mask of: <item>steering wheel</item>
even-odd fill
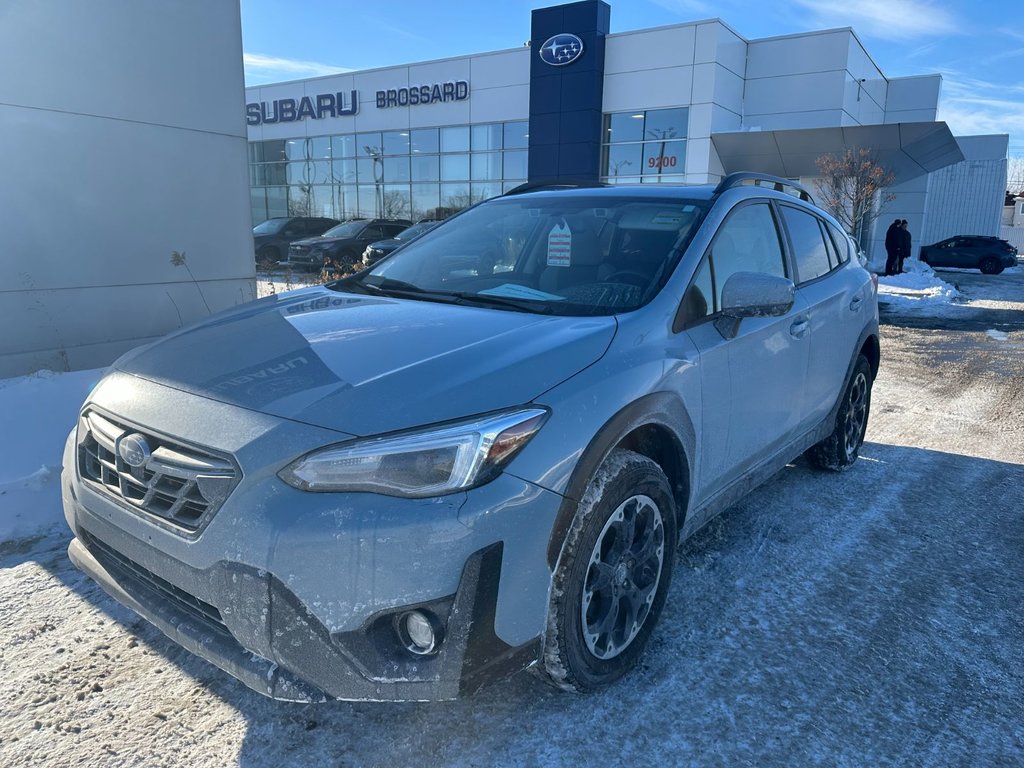
[[[624,283],[643,288],[647,287],[650,280],[649,276],[639,272],[630,270],[620,270],[604,278],[601,282],[612,283]]]

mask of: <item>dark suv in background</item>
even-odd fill
[[[371,266],[401,246],[425,233],[440,223],[441,219],[424,219],[402,231],[392,238],[375,242],[368,245],[362,254],[362,265],[366,267]]]
[[[1014,267],[1017,263],[1017,249],[1005,240],[992,236],[972,236],[955,236],[931,245],[922,246],[920,252],[920,260],[934,267],[977,269],[986,274],[999,274],[1006,268]]]
[[[304,239],[292,243],[288,250],[288,263],[294,267],[313,269],[320,269],[324,264],[333,263],[339,267],[350,266],[359,263],[365,248],[372,243],[393,237],[411,225],[411,221],[403,219],[390,220],[380,219],[355,219],[338,225],[324,232],[321,236]]]
[[[253,228],[254,245],[257,261],[279,261],[285,257],[291,242],[320,234],[339,223],[336,219],[320,217],[280,217],[266,220]]]

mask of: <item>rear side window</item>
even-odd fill
[[[826,274],[831,270],[828,252],[817,217],[802,210],[787,206],[781,206],[785,222],[789,233],[796,265],[798,282],[804,283]]]
[[[721,227],[711,247],[683,298],[682,317],[684,327],[721,310],[722,289],[729,277],[735,273],[743,271],[763,273],[786,278],[786,271],[777,228],[769,205],[764,202],[742,206],[733,212]]]
[[[833,224],[826,222],[827,228],[832,237],[838,255],[838,259],[840,264],[846,263],[850,257],[849,241],[845,233]]]

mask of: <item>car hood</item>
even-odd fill
[[[316,287],[264,299],[215,316],[127,354],[113,364],[118,370],[184,391],[253,410],[361,436],[389,432],[525,404],[599,359],[609,347],[617,326],[614,317],[581,318],[544,316],[510,311],[342,293]]]

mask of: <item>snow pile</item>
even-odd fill
[[[104,368],[70,373],[56,373],[46,370],[29,375],[0,381],[0,433],[6,437],[3,458],[0,462],[0,542],[33,535],[63,521],[59,483],[64,442],[75,421],[79,407],[104,372]]]
[[[960,297],[959,291],[953,286],[939,278],[930,266],[916,259],[910,259],[904,262],[904,273],[892,276],[879,276],[878,302],[905,308],[918,307],[926,305],[947,304]]]
[[[1003,331],[998,330],[994,329],[988,329],[986,332],[987,335],[994,340],[999,341],[1007,341],[1009,338],[1009,334]]]

